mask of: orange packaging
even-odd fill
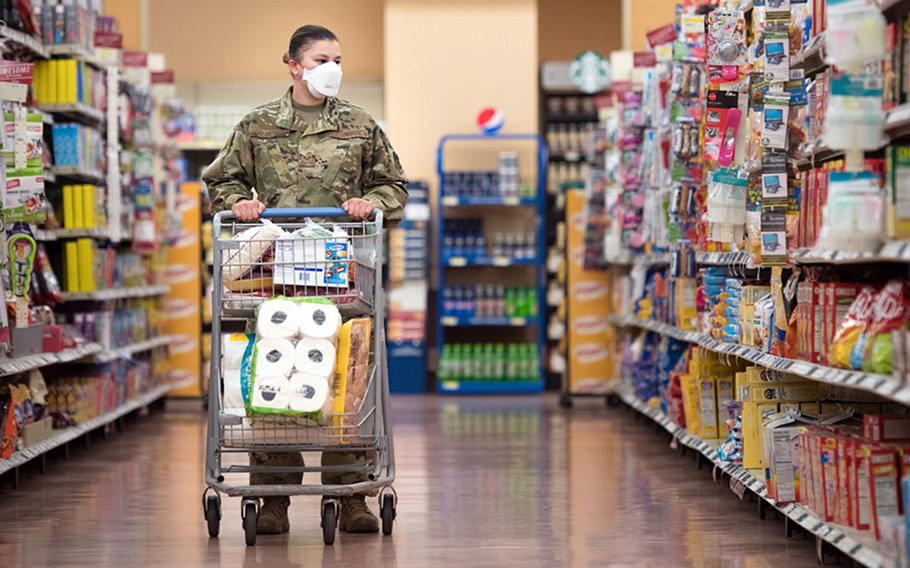
[[[819,449],[820,466],[822,481],[822,501],[823,508],[819,510],[826,522],[833,522],[838,515],[838,496],[839,492],[837,462],[837,437],[829,433],[821,438]]]
[[[852,461],[852,448],[854,441],[847,437],[842,437],[837,439],[837,459],[838,485],[840,489],[838,497],[838,513],[835,522],[845,525],[850,526],[852,519],[852,508],[850,502],[851,495],[849,482],[850,472],[850,468]]]
[[[872,449],[870,453],[870,484],[871,506],[874,532],[877,540],[881,538],[881,527],[878,519],[897,515],[899,511],[898,467],[895,448],[878,446]]]

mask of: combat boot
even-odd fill
[[[339,525],[340,531],[351,533],[372,533],[379,531],[379,523],[378,519],[369,509],[366,504],[365,498],[362,494],[349,497],[345,497],[341,499],[341,515]]]
[[[257,527],[257,533],[271,535],[289,532],[289,525],[288,510],[291,500],[287,497],[265,497],[260,512]]]

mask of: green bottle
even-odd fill
[[[537,318],[539,314],[538,307],[538,302],[537,295],[534,288],[529,288],[529,317],[533,318]]]
[[[495,376],[494,346],[489,343],[484,345],[483,363],[484,361],[484,370],[483,377],[487,380],[493,380]]]
[[[495,349],[495,363],[493,375],[494,379],[501,381],[505,379],[506,371],[506,359],[505,344],[496,344]]]
[[[529,349],[530,353],[529,360],[528,377],[529,381],[535,382],[539,379],[540,360],[540,356],[537,344],[531,344]]]
[[[437,377],[439,381],[446,381],[449,377],[449,365],[450,349],[448,344],[444,344],[440,356],[437,372]]]
[[[471,359],[473,376],[474,380],[480,380],[484,378],[483,376],[482,345],[480,344],[472,344],[472,355]]]
[[[507,318],[517,317],[515,315],[515,289],[510,287],[506,289],[505,300],[505,311],[504,316]]]
[[[507,348],[506,369],[506,375],[505,379],[508,381],[515,381],[518,377],[518,354],[515,344],[509,344]]]

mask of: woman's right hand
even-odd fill
[[[265,206],[261,201],[253,199],[255,200],[241,200],[234,204],[231,209],[233,214],[239,221],[250,222],[257,220],[262,212],[265,210]]]

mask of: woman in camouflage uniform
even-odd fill
[[[241,120],[214,162],[205,170],[202,177],[208,189],[214,210],[231,209],[239,221],[255,221],[265,208],[292,207],[341,207],[354,219],[366,219],[378,207],[388,223],[394,224],[401,220],[407,199],[406,178],[398,158],[383,131],[366,111],[336,96],[341,80],[341,51],[337,36],[325,27],[307,25],[295,30],[284,58],[294,83],[283,97],[253,110]],[[340,530],[350,532],[376,532],[379,521],[366,505],[364,495],[342,498]],[[290,530],[287,512],[290,502],[288,497],[264,498],[257,531],[261,534],[277,534]],[[251,461],[257,465],[304,467],[303,457],[298,453],[284,454],[253,454]],[[369,464],[373,457],[360,452],[323,453],[322,465]],[[300,484],[304,475],[300,473],[252,473],[250,484]],[[322,473],[324,484],[349,484],[367,480],[367,473]]]

